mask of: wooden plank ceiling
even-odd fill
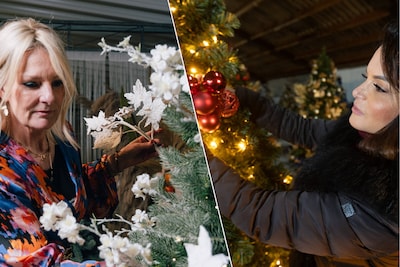
[[[274,79],[311,73],[311,60],[317,58],[324,47],[329,57],[333,60],[337,68],[345,68],[359,66],[365,66],[379,43],[384,25],[392,18],[398,19],[398,1],[394,0],[283,0],[276,1],[256,0],[250,1],[230,0],[226,2],[227,10],[237,16],[241,23],[241,27],[235,32],[235,36],[226,40],[233,48],[238,49],[238,55],[249,71],[251,79],[266,82]]]

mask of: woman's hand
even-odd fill
[[[141,163],[153,157],[157,156],[157,152],[156,147],[160,145],[160,139],[155,139],[148,141],[143,137],[141,136],[132,141],[121,149],[118,153],[119,158],[119,162],[121,170],[128,167]]]
[[[116,173],[120,172],[129,167],[136,165],[145,161],[158,155],[156,147],[161,145],[160,140],[156,138],[150,141],[142,136],[140,136],[123,147],[120,151],[113,154],[109,156],[109,163],[111,164],[112,170]]]

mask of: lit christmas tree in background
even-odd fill
[[[267,189],[287,189],[292,179],[282,165],[278,163],[277,159],[280,154],[279,144],[268,132],[257,127],[249,120],[250,114],[245,108],[241,107],[231,88],[239,85],[243,85],[257,89],[257,83],[250,83],[245,66],[239,62],[235,51],[231,49],[223,39],[233,36],[234,32],[240,25],[238,19],[232,14],[227,12],[223,1],[201,0],[188,1],[172,0],[170,4],[175,23],[189,81],[203,140],[206,146],[217,156],[222,159],[245,179]],[[272,247],[258,242],[247,237],[233,226],[230,222],[225,220],[224,225],[234,266],[288,266],[288,250]]]
[[[294,111],[306,118],[336,119],[346,111],[347,106],[345,92],[338,81],[335,64],[331,58],[326,53],[324,48],[318,58],[312,61],[311,72],[307,84],[296,83],[291,87],[286,88],[284,93],[280,100],[281,105]],[[310,157],[313,153],[311,150],[294,145],[290,145],[290,161],[296,165],[302,162],[306,158]]]

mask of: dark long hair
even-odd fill
[[[385,34],[381,46],[382,46],[381,55],[381,62],[384,74],[390,85],[390,90],[394,91],[398,99],[399,93],[399,26],[397,20],[388,24],[385,29]],[[381,130],[379,132],[368,138],[363,139],[359,144],[360,148],[374,155],[379,155],[389,159],[398,159],[399,151],[399,115],[394,120]]]

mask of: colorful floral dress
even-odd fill
[[[68,201],[61,195],[54,192],[46,182],[47,176],[45,172],[26,151],[11,138],[4,134],[0,134],[0,266],[86,266],[103,266],[104,263],[89,261],[82,263],[76,263],[64,259],[65,248],[61,246],[54,234],[46,232],[40,227],[39,218],[41,216],[44,203],[58,202],[63,200],[68,202],[78,220],[88,216],[105,217],[111,215],[118,203],[115,179],[109,173],[105,164],[106,157],[87,164],[81,164],[80,155],[71,145],[58,140],[57,143],[65,161],[70,177],[75,187],[76,197]]]

